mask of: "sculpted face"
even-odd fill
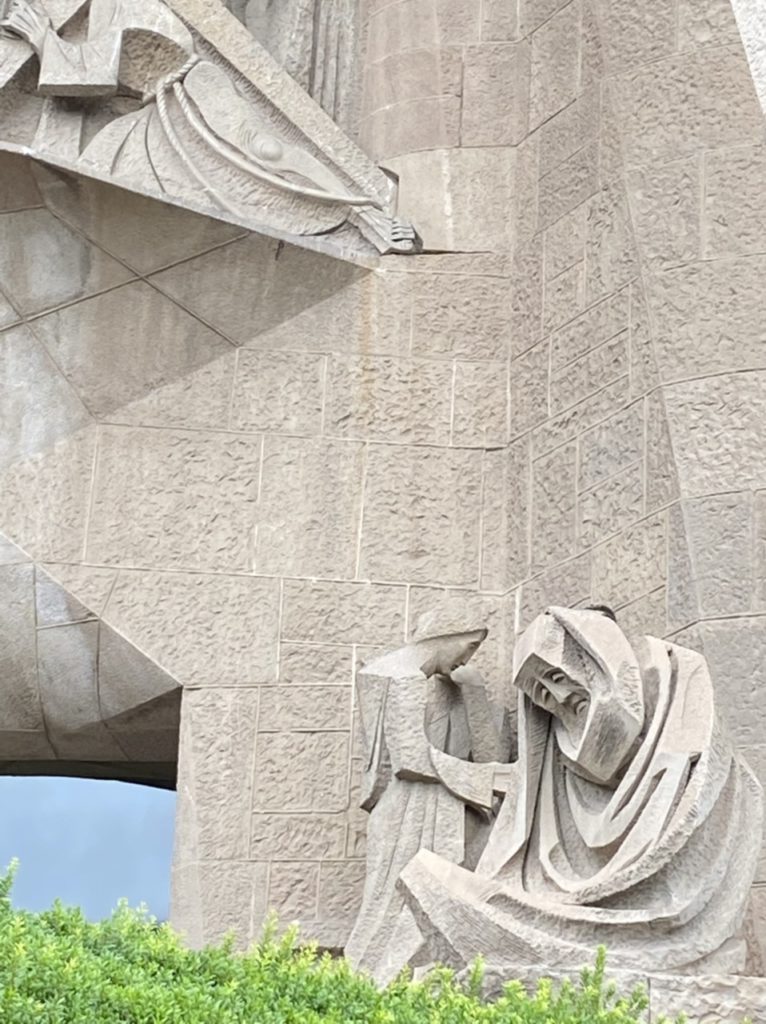
[[[610,783],[627,759],[643,724],[643,694],[639,666],[630,645],[615,622],[597,611],[552,608],[535,620],[519,641],[515,658],[515,684],[535,706],[550,714],[557,743],[563,758],[576,773],[599,783]]]
[[[487,635],[487,629],[479,629],[470,632],[448,635],[423,641],[424,646],[428,652],[428,657],[420,667],[422,672],[428,677],[435,675],[449,676],[452,671],[458,667],[465,664],[472,658]]]

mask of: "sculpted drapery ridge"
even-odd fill
[[[530,625],[515,647],[513,681],[518,692],[518,759],[503,765],[501,746],[491,748],[498,761],[482,764],[467,736],[460,750],[427,740],[434,701],[450,699],[465,712],[468,703],[461,679],[480,689],[481,677],[463,664],[469,637],[476,647],[477,634],[430,639],[428,650],[415,644],[364,668],[358,682],[363,709],[371,676],[384,679],[376,721],[385,721],[387,702],[399,700],[396,730],[416,738],[423,767],[413,777],[401,768],[407,764],[390,755],[388,785],[371,814],[367,890],[354,935],[371,927],[373,881],[387,870],[397,881],[375,891],[390,917],[388,934],[407,927],[409,941],[379,955],[361,955],[352,941],[349,954],[384,983],[407,961],[413,966],[439,960],[461,968],[479,954],[496,966],[577,968],[590,959],[597,944],[606,944],[613,968],[672,973],[738,972],[744,968],[743,920],[762,839],[762,789],[747,765],[734,751],[716,713],[712,682],[703,656],[675,644],[647,636],[631,644],[608,610],[551,607]],[[406,814],[405,779],[411,777],[432,791],[423,801],[455,800],[434,831],[416,830]],[[484,815],[470,852],[453,828],[467,807]],[[386,843],[378,843],[376,814],[386,821]],[[371,762],[380,763],[380,740],[367,745]],[[417,653],[420,671],[405,670]]]
[[[0,142],[75,171],[286,238],[322,238],[342,256],[356,249],[360,253],[415,252],[420,242],[412,226],[395,218],[396,188],[394,180],[369,162],[314,104],[225,11],[232,41],[243,32],[257,78],[248,81],[198,32],[161,0],[91,0],[90,4],[54,0],[9,0],[0,23],[0,86],[9,110],[16,106],[22,114],[0,121]],[[39,59],[39,74],[28,64],[33,52]],[[285,108],[301,115],[298,124]]]

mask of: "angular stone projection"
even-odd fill
[[[630,643],[608,607],[570,609],[554,606],[537,616],[519,639],[514,653],[514,683],[518,693],[518,759],[512,763],[495,729],[480,674],[465,666],[487,631],[430,637],[372,661],[358,675],[357,685],[367,746],[363,804],[370,812],[365,896],[346,954],[386,983],[406,964],[417,966],[440,960],[463,969],[478,955],[507,973],[544,965],[561,970],[576,968],[598,944],[606,944],[613,968],[633,971],[702,974],[743,971],[746,958],[743,924],[762,839],[763,790],[745,761],[735,752],[717,715],[710,676],[701,654],[649,636]],[[468,844],[467,809],[483,812]]]
[[[417,251],[420,241],[412,226],[395,218],[396,180],[374,166],[223,8],[211,18],[205,0],[180,0],[176,8],[159,0],[93,0],[60,5],[51,0],[9,0],[0,23],[0,94],[15,116],[0,124],[0,148],[24,151],[58,166],[282,238],[313,240],[339,256],[364,258],[376,253]],[[39,58],[35,91],[30,90],[31,56]]]

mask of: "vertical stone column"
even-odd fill
[[[400,204],[402,213],[416,221],[428,248],[443,251],[508,251],[510,241],[512,146],[524,133],[528,93],[529,53],[515,45],[516,27],[509,3],[482,4],[477,0],[366,0],[361,145],[381,164],[401,176]]]

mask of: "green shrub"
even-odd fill
[[[604,979],[605,951],[599,951],[594,969],[583,970],[579,985],[564,984],[557,991],[549,981],[541,981],[535,995],[528,996],[519,982],[510,982],[498,1000],[488,1004],[481,1001],[482,964],[476,963],[466,984],[458,984],[452,972],[440,967],[419,983],[403,976],[382,992],[346,962],[298,945],[294,929],[279,938],[272,922],[261,941],[245,954],[234,953],[231,941],[199,951],[187,950],[169,925],[159,925],[145,912],[120,905],[110,918],[97,924],[87,921],[80,910],[57,904],[41,914],[11,909],[12,868],[0,882],[0,1023],[5,1024],[330,1024],[564,1024],[635,1024],[643,1019],[648,1000],[641,989],[621,998]]]

